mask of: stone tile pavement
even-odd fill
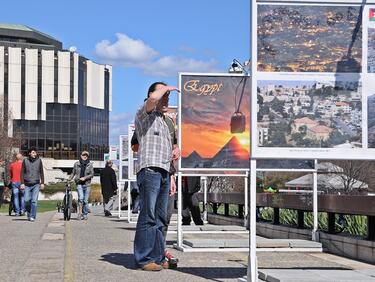
[[[0,265],[0,281],[105,281],[236,281],[247,273],[247,253],[190,253],[171,250],[180,260],[179,267],[175,270],[166,270],[156,273],[145,272],[137,269],[133,257],[133,244],[135,225],[113,217],[103,217],[102,207],[94,207],[87,221],[76,221],[74,213],[72,220],[68,222],[64,222],[61,214],[53,212],[39,213],[36,221],[32,223],[22,218],[0,214],[0,247],[2,258]],[[258,253],[258,263],[260,272],[267,281],[321,281],[321,277],[330,277],[328,281],[342,281],[335,278],[350,279],[344,281],[372,281],[375,267],[351,260],[324,253],[268,253]],[[166,240],[170,248],[176,239],[176,233],[171,233]],[[295,280],[299,277],[309,277],[316,280]],[[369,280],[354,280],[358,277]]]

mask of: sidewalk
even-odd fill
[[[230,281],[236,281],[247,273],[247,253],[198,253],[180,252],[170,249],[180,260],[179,267],[175,270],[165,270],[155,273],[145,272],[137,269],[134,263],[133,254],[133,244],[135,225],[113,217],[104,217],[102,207],[92,207],[92,212],[89,217],[88,221],[76,221],[74,213],[72,221],[66,222],[62,221],[62,214],[51,212],[39,214],[36,223],[27,222],[24,218],[10,217],[4,214],[0,214],[0,247],[3,257],[0,267],[0,281],[135,281]],[[258,263],[260,272],[268,274],[268,281],[297,281],[289,278],[295,278],[284,271],[297,269],[300,273],[306,270],[314,270],[322,273],[326,270],[333,270],[344,275],[345,270],[361,270],[363,275],[367,275],[369,281],[373,281],[371,276],[375,267],[332,255],[321,253],[279,253],[267,252],[258,254]],[[176,234],[169,234],[167,244],[172,247]],[[283,273],[288,275],[276,280],[276,276]],[[330,281],[342,281],[340,280],[326,280]]]

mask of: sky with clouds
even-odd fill
[[[113,109],[110,115],[110,144],[118,144],[118,135],[127,133],[128,124],[133,121],[135,112],[145,98],[149,85],[155,81],[163,81],[172,85],[178,85],[178,72],[226,72],[234,58],[242,62],[249,59],[250,32],[249,21],[250,0],[200,0],[178,1],[168,0],[110,1],[88,0],[76,1],[70,0],[58,1],[37,0],[33,1],[7,1],[2,4],[2,11],[10,11],[2,14],[1,22],[26,25],[52,36],[61,41],[65,49],[75,46],[78,53],[98,63],[113,65]],[[177,99],[171,95],[170,104],[177,105]]]

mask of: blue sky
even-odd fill
[[[142,103],[149,85],[155,81],[161,81],[178,86],[178,71],[201,72],[226,72],[231,62],[235,58],[242,62],[249,59],[250,30],[249,23],[250,19],[249,8],[251,0],[194,0],[184,1],[168,0],[106,1],[92,0],[74,1],[70,0],[58,1],[37,0],[33,1],[5,1],[2,5],[2,12],[1,22],[6,23],[23,24],[48,34],[63,42],[64,49],[75,45],[78,53],[96,62],[113,65],[113,109],[110,115],[110,144],[118,144],[118,135],[127,133],[127,125],[133,121],[135,112]],[[176,105],[176,99],[171,97],[170,103]]]

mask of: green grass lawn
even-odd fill
[[[43,212],[52,211],[56,211],[57,209],[57,203],[61,201],[55,200],[40,200],[42,201],[38,201],[38,207],[37,212]],[[0,213],[8,213],[9,205],[7,204],[3,204],[0,209]]]

